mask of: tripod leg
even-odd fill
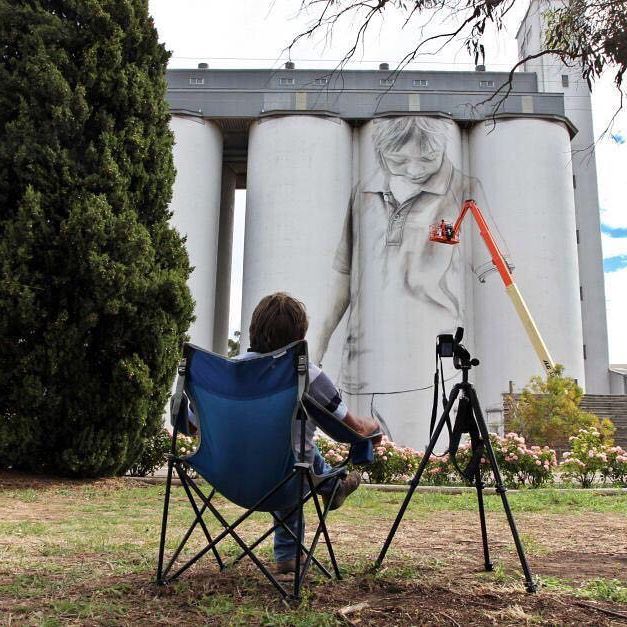
[[[532,576],[526,557],[522,543],[519,536],[515,522],[506,494],[506,487],[504,486],[496,458],[490,441],[486,423],[482,414],[476,392],[473,387],[469,385],[465,391],[470,397],[474,412],[481,435],[485,443],[485,449],[494,475],[496,487],[496,492],[500,495],[521,565],[525,578],[525,587],[528,592],[535,592],[537,588]]]
[[[380,567],[398,528],[415,490],[425,469],[428,462],[439,437],[461,388],[461,384],[457,384],[452,390],[447,404],[430,440],[420,464],[411,482],[407,493],[395,520],[378,557],[375,563],[375,568]]]
[[[484,485],[481,479],[481,475],[478,469],[475,475],[475,484],[477,492],[478,504],[480,519],[484,560],[484,567],[486,571],[493,571],[493,565],[490,559],[488,540],[483,497],[483,489]]]

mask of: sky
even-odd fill
[[[304,30],[314,16],[299,13],[300,0],[149,0],[150,9],[161,40],[172,53],[170,67],[195,68],[198,62],[207,62],[211,68],[280,68],[288,58],[286,48],[294,36]],[[619,104],[609,76],[603,76],[593,91],[593,121],[598,140],[596,150],[609,339],[610,363],[627,363],[627,112],[620,112],[614,121],[610,132],[599,138]],[[393,69],[410,47],[415,32],[403,27],[402,17],[391,14],[385,21],[374,23],[369,32],[364,48],[360,48],[348,68],[375,69],[380,62],[388,62]],[[290,53],[298,68],[335,68],[350,42],[355,27],[349,23],[338,28],[331,39],[319,36],[312,40],[302,40]],[[528,4],[525,0],[518,0],[502,34],[489,33],[486,39],[486,68],[506,72],[517,59],[516,32]],[[240,327],[240,319],[245,192],[237,191],[236,204],[230,326],[231,333]],[[474,62],[459,44],[453,43],[438,53],[422,56],[407,69],[474,70]],[[428,28],[439,27],[433,23]]]

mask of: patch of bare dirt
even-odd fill
[[[564,550],[553,552],[542,558],[533,558],[534,569],[537,574],[554,576],[567,581],[581,581],[596,578],[627,580],[627,554],[620,555],[612,553],[588,553]]]

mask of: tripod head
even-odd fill
[[[467,380],[467,372],[474,366],[479,365],[479,360],[471,357],[470,353],[461,342],[464,332],[463,327],[458,327],[454,336],[451,334],[442,334],[437,336],[436,345],[436,354],[441,358],[448,357],[452,357],[454,367],[463,371],[464,380]]]

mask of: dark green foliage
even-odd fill
[[[161,429],[163,412],[193,305],[186,283],[190,268],[183,241],[169,225],[168,205],[174,174],[164,81],[167,57],[148,14],[147,0],[0,0],[0,465],[65,474],[91,476],[122,473],[138,459],[145,444]]]
[[[167,462],[166,455],[170,452],[172,439],[170,433],[165,429],[161,429],[151,438],[147,440],[141,456],[129,469],[129,474],[133,476],[145,476],[152,473],[164,466]]]
[[[231,358],[237,356],[240,352],[240,341],[241,331],[234,331],[234,338],[228,338],[227,347],[227,356]]]

